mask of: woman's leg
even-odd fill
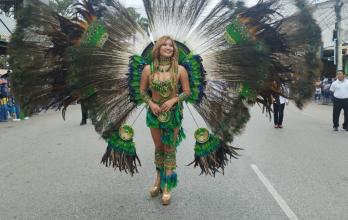
[[[173,143],[173,146],[165,145],[164,146],[164,151],[165,155],[164,162],[164,167],[166,171],[166,175],[171,175],[175,169],[176,167],[176,145],[177,144]],[[177,142],[176,141],[178,136],[179,130],[179,128],[175,128],[174,131],[174,142]]]
[[[170,145],[164,145],[164,176],[162,180],[161,181],[161,186],[163,190],[162,202],[164,205],[168,205],[170,201],[170,196],[171,198],[170,191],[177,186],[177,176],[175,172],[174,171],[176,168],[176,143],[175,143],[178,137],[179,129],[180,128],[175,128],[173,134],[173,138],[174,142]]]
[[[278,126],[279,122],[279,107],[277,103],[274,103],[273,106],[274,120],[274,125],[277,126]]]
[[[163,144],[161,140],[161,130],[157,128],[151,128],[150,127],[151,133],[155,147],[155,162],[154,160],[157,169],[162,168],[163,168],[164,156],[164,148]]]
[[[156,168],[156,177],[154,185],[150,190],[151,197],[152,196],[157,196],[159,193],[161,181],[161,176],[160,174],[163,169],[164,163],[164,150],[163,145],[161,139],[161,130],[157,128],[150,128],[152,137],[154,142],[155,148],[155,154],[154,161]]]
[[[284,114],[285,102],[284,104],[280,104],[279,115],[279,124],[277,125],[282,126],[283,118],[284,118]]]

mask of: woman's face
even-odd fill
[[[163,45],[161,45],[160,50],[160,56],[165,58],[169,58],[173,56],[174,50],[173,42],[169,39],[168,40],[167,39]]]

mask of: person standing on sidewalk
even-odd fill
[[[81,107],[82,119],[80,123],[81,127],[83,125],[86,125],[88,117],[88,111],[84,103],[83,102],[82,100],[80,103]]]
[[[339,123],[339,119],[340,113],[343,108],[344,112],[344,118],[343,129],[347,130],[348,132],[348,81],[345,77],[345,75],[343,71],[339,71],[337,74],[337,79],[332,84],[329,90],[333,92],[334,99],[333,110],[333,125],[334,131],[338,131]]]
[[[281,95],[280,96],[281,92],[285,93],[287,95],[289,94],[289,90],[287,86],[285,85],[281,86],[281,88],[277,85],[276,81],[274,81],[272,86],[273,92],[272,96],[273,106],[274,124],[274,128],[283,128],[282,122],[283,123],[284,114],[285,104],[288,105],[289,102],[288,99]]]

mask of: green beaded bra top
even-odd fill
[[[154,72],[155,72],[153,63],[152,65],[151,63],[151,75],[150,86],[149,84],[150,89],[155,91],[159,93],[162,98],[168,98],[171,94],[174,89],[176,89],[176,83],[174,71],[171,71],[171,77],[168,79],[162,81],[154,78]],[[159,70],[159,72],[167,72],[171,70],[170,68],[166,70],[164,70],[160,68],[158,68]]]

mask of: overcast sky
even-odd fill
[[[141,0],[119,0],[121,3],[127,7],[133,7],[137,9],[137,11],[144,15],[145,13],[145,11],[143,5],[143,1]],[[257,0],[244,0],[247,6],[251,6],[256,4],[259,1]],[[211,3],[209,4],[215,4],[221,0],[211,0]],[[42,0],[40,1],[44,2],[48,4],[48,2],[51,0]]]
[[[138,8],[142,7],[142,0],[120,0],[120,2],[121,2],[127,6],[129,7],[133,7]],[[249,6],[251,6],[257,3],[258,0],[245,0],[246,4]],[[220,0],[213,0],[211,1],[217,2]]]
[[[132,7],[136,8],[139,13],[144,14],[145,12],[143,6],[142,0],[120,0],[120,2],[124,4],[127,7]],[[247,6],[250,6],[254,5],[259,1],[257,0],[245,0],[245,4],[246,2]],[[211,0],[212,4],[219,2],[221,0]]]

